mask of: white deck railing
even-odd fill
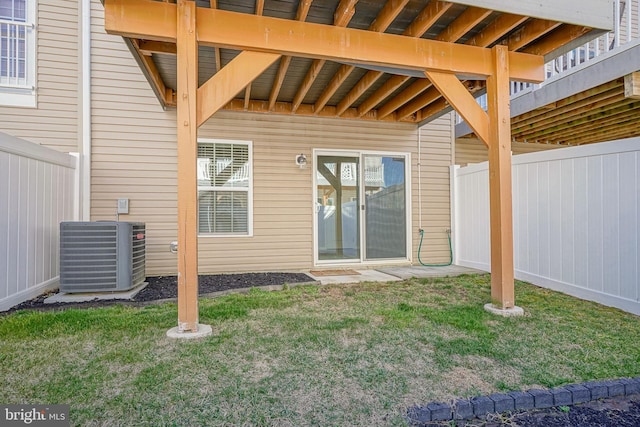
[[[608,52],[616,49],[640,37],[640,0],[612,0],[614,11],[614,30],[601,36],[550,61],[545,64],[546,80],[572,72],[572,70],[583,63],[591,61]],[[545,82],[538,85],[529,83],[513,81],[511,85],[511,93],[512,97],[526,90],[532,90],[545,84]],[[487,110],[487,99],[486,94],[477,98],[477,102],[483,109]],[[462,122],[462,118],[456,113],[456,123]]]
[[[19,22],[7,20],[0,20],[0,87],[19,89],[33,89],[34,85],[34,77],[31,71],[33,68],[29,61],[33,61],[35,57],[35,52],[30,51],[34,49],[35,33],[35,29],[33,24],[24,22]]]

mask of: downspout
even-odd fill
[[[91,128],[91,0],[81,0],[82,15],[81,20],[81,35],[82,67],[81,74],[82,78],[81,93],[81,102],[82,106],[81,119],[82,135],[81,167],[81,182],[80,186],[81,200],[81,220],[86,221],[90,221],[91,193],[91,137],[92,133]]]
[[[422,197],[421,174],[421,163],[422,159],[421,154],[421,128],[419,125],[417,128],[418,162],[417,160],[418,174],[418,199],[419,221],[419,230],[422,230]]]

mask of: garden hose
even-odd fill
[[[453,259],[453,254],[451,238],[451,230],[447,228],[447,234],[449,247],[450,259],[448,263],[438,263],[432,264],[424,263],[421,259],[420,255],[423,242],[424,234],[424,229],[419,229],[420,237],[420,241],[418,249],[418,260],[422,266],[429,267],[443,267],[452,265]]]

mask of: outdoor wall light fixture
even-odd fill
[[[296,155],[295,162],[300,168],[300,169],[304,169],[305,168],[307,164],[307,160],[306,155],[301,153],[301,154]]]

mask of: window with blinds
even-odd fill
[[[241,235],[251,235],[251,191],[252,185],[251,150],[251,142],[241,141],[200,140],[198,144],[198,161],[197,165],[198,183],[198,228],[200,234]]]
[[[9,106],[30,107],[35,107],[35,90],[36,74],[35,51],[36,47],[35,18],[36,0],[0,0],[0,96],[0,104]]]

